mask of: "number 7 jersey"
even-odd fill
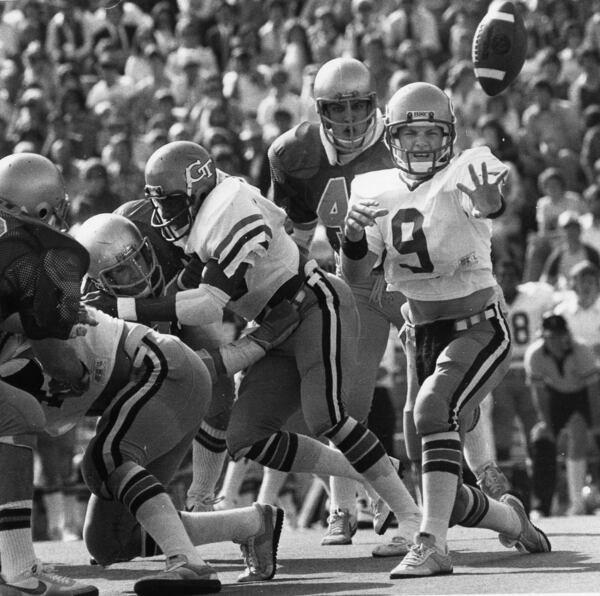
[[[411,190],[397,169],[367,173],[356,177],[352,183],[350,203],[354,204],[364,200],[374,200],[389,213],[376,219],[375,225],[365,228],[370,251],[384,259],[384,270],[389,289],[403,292],[409,300],[441,301],[464,297],[482,289],[497,285],[492,273],[491,250],[491,220],[474,216],[471,199],[455,187],[461,182],[470,189],[474,186],[467,168],[471,163],[479,174],[483,161],[487,164],[489,180],[493,182],[506,167],[485,146],[467,150],[452,160],[447,167]]]

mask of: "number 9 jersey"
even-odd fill
[[[506,168],[485,146],[467,150],[452,160],[448,166],[429,179],[417,184],[403,179],[397,169],[366,173],[358,176],[352,181],[350,203],[354,204],[364,200],[377,200],[381,209],[387,209],[388,214],[378,218],[373,226],[365,228],[370,251],[384,259],[384,270],[389,289],[403,292],[409,300],[442,301],[465,297],[479,290],[495,286],[496,282],[492,272],[491,251],[491,220],[474,216],[470,198],[456,188],[459,181],[470,189],[474,186],[467,166],[473,164],[477,172],[481,171],[481,163],[485,161],[491,182]]]

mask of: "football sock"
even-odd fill
[[[9,581],[24,571],[30,569],[34,565],[36,558],[33,546],[31,525],[32,505],[32,500],[23,500],[0,504],[0,551],[2,558],[2,575]]]
[[[249,537],[258,533],[261,527],[262,519],[258,508],[253,506],[236,509],[210,512],[180,512],[181,520],[191,541],[195,546],[203,544],[225,541],[243,542]]]
[[[444,433],[436,433],[428,435],[422,438],[423,461],[422,470],[423,500],[423,519],[421,525],[421,532],[433,535],[436,539],[436,545],[440,550],[444,551],[446,547],[446,540],[449,522],[454,505],[461,467],[462,453],[460,438],[458,432],[449,431]]]

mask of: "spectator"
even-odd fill
[[[118,196],[121,203],[138,198],[142,195],[144,186],[144,179],[143,172],[135,163],[133,159],[132,143],[128,135],[122,133],[111,137],[108,145],[102,153],[102,160],[107,170],[110,182],[110,186]]]
[[[113,52],[113,60],[118,72],[123,72],[126,57],[130,54],[132,47],[132,40],[135,27],[127,26],[125,18],[124,3],[116,2],[99,9],[96,13],[97,20],[96,25],[92,34],[92,48],[94,53],[99,56],[102,52],[104,48],[111,48]]]
[[[86,102],[87,107],[93,110],[102,102],[109,101],[117,110],[126,111],[127,105],[133,91],[132,82],[129,78],[120,74],[118,60],[114,53],[109,52],[105,52],[98,58],[99,79],[88,92]]]
[[[565,147],[576,150],[580,147],[582,133],[580,120],[572,102],[555,98],[553,82],[545,77],[538,77],[531,83],[531,103],[522,114],[523,133],[530,142],[531,146],[538,147],[551,135],[551,139],[559,139],[560,147]]]
[[[435,84],[437,79],[435,70],[430,60],[426,58],[419,44],[414,40],[407,39],[400,44],[395,54],[395,61],[398,68],[394,73],[390,82],[390,88],[385,97],[390,97],[400,87],[393,81],[399,77],[406,77],[406,81],[415,82],[421,81]]]
[[[99,158],[91,158],[85,161],[81,169],[82,191],[72,198],[70,213],[71,219],[69,223],[74,226],[82,223],[90,217],[100,213],[109,213],[115,210],[121,203],[119,196],[112,191],[107,170]]]
[[[388,47],[395,48],[405,39],[413,39],[417,41],[427,57],[434,60],[438,59],[441,48],[441,43],[439,35],[439,27],[434,15],[421,0],[398,0],[399,7],[386,18],[384,29],[387,33],[388,39]]]
[[[285,108],[290,114],[292,119],[292,126],[299,123],[303,107],[299,95],[298,95],[289,90],[289,76],[286,70],[280,66],[273,66],[270,81],[270,88],[267,96],[259,104],[257,110],[257,121],[263,127],[269,124],[274,124],[274,113],[277,108]]]
[[[598,266],[589,261],[584,260],[573,266],[569,272],[569,283],[570,291],[566,293],[560,303],[555,307],[554,312],[563,316],[567,323],[573,338],[591,348],[595,355],[597,367],[600,363],[600,270]]]
[[[329,6],[319,6],[314,13],[315,20],[314,24],[309,27],[308,33],[313,59],[317,64],[322,64],[332,59],[342,55],[344,47],[344,40],[334,12]]]
[[[152,20],[152,30],[156,45],[158,46],[163,56],[166,56],[176,49],[177,45],[177,40],[175,31],[176,27],[176,15],[173,4],[166,0],[155,3],[150,12]]]
[[[24,68],[22,82],[23,87],[35,86],[41,89],[44,97],[45,101],[55,101],[57,94],[57,90],[55,72],[54,66],[48,58],[43,46],[40,42],[36,40],[28,44],[23,54],[23,62]]]
[[[382,35],[370,33],[364,36],[362,42],[361,52],[363,56],[363,61],[367,66],[371,72],[374,83],[378,101],[378,106],[383,112],[385,109],[385,105],[389,97],[390,80],[394,72],[394,68]]]
[[[508,94],[501,93],[495,96],[489,97],[486,104],[485,113],[500,122],[503,128],[508,134],[512,136],[513,143],[519,134],[521,125],[519,113],[512,104]]]
[[[587,188],[584,195],[589,209],[589,213],[582,216],[581,220],[582,226],[582,241],[591,246],[600,253],[600,187],[598,183],[600,180],[600,159],[595,163],[596,183]]]
[[[290,89],[295,93],[300,94],[302,86],[303,72],[305,67],[313,62],[312,52],[308,38],[307,30],[303,22],[298,19],[288,19],[285,24],[284,30],[285,36],[285,43],[283,49],[283,57],[281,62],[287,71],[290,78]]]
[[[54,4],[58,9],[48,23],[46,37],[45,49],[48,55],[55,64],[70,62],[78,63],[86,67],[91,56],[92,46],[92,40],[85,12],[88,2],[84,0],[75,0],[69,3],[65,0],[60,0]]]
[[[384,22],[378,13],[372,0],[352,0],[351,7],[351,11],[352,21],[345,27],[344,40],[345,47],[342,55],[362,60],[365,58],[364,54],[363,41],[366,36],[371,34],[378,35],[383,30]]]
[[[59,169],[62,175],[67,193],[68,197],[73,197],[80,193],[82,187],[80,165],[81,162],[73,157],[72,145],[70,141],[66,136],[62,138],[56,138],[49,147],[48,156]]]
[[[590,246],[581,241],[581,225],[578,218],[578,213],[573,211],[565,211],[558,217],[558,224],[565,234],[564,241],[557,246],[552,252],[544,265],[541,279],[561,290],[567,289],[569,274],[573,267],[583,261],[591,261],[596,267],[600,267],[600,253]]]
[[[264,68],[257,65],[256,58],[249,49],[242,47],[234,47],[231,53],[230,69],[223,76],[223,96],[240,110],[245,117],[256,118],[258,106],[268,93],[267,79],[268,75]]]
[[[561,30],[561,41],[562,49],[559,50],[558,55],[561,62],[561,78],[570,85],[583,73],[582,68],[578,58],[578,50],[582,44],[583,36],[583,29],[581,23],[575,20],[569,20],[564,22]]]
[[[461,62],[472,59],[472,50],[473,32],[464,28],[454,34],[449,47],[449,58],[443,59],[437,68],[436,73],[437,85],[443,88],[448,88],[448,75],[453,66]]]
[[[532,430],[532,439],[545,442],[547,446],[553,448],[554,454],[544,462],[540,462],[533,480],[534,486],[543,497],[531,513],[532,519],[550,515],[553,496],[556,488],[556,443],[563,428],[567,434],[566,465],[568,490],[570,503],[569,514],[574,515],[584,513],[582,490],[585,482],[586,469],[587,429],[592,423],[590,412],[590,399],[597,399],[600,390],[594,356],[591,349],[573,339],[565,320],[561,315],[549,314],[542,319],[542,337],[529,346],[525,354],[525,370],[533,401],[540,421]]]
[[[541,275],[544,264],[552,251],[558,246],[561,239],[561,232],[558,225],[558,218],[564,211],[571,211],[582,214],[586,211],[586,207],[578,195],[566,189],[564,177],[557,168],[548,168],[539,175],[538,186],[543,195],[537,201],[535,206],[536,232],[530,234],[527,243],[525,281],[537,281]]]
[[[285,22],[287,15],[287,4],[282,0],[269,0],[267,3],[267,17],[266,21],[259,29],[258,34],[260,47],[259,54],[259,61],[264,64],[269,65],[273,65],[280,64],[284,54],[285,40]]]
[[[181,64],[181,74],[174,76],[170,85],[172,96],[177,106],[183,108],[184,113],[188,114],[194,106],[204,98],[204,80],[202,76],[202,71],[201,64],[196,56],[190,54],[182,59]],[[213,73],[213,76],[218,76]]]
[[[587,106],[594,104],[600,104],[600,49],[588,47],[581,47],[578,52],[579,61],[583,72],[575,80],[571,85],[569,91],[569,97],[573,105],[580,115],[581,115]]]
[[[600,105],[593,104],[585,109],[584,114],[584,122],[585,130],[581,148],[580,161],[581,167],[585,174],[588,185],[591,185],[595,179],[594,165],[600,157]]]

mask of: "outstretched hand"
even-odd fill
[[[363,236],[365,228],[374,225],[376,219],[388,213],[388,209],[380,208],[378,201],[365,200],[351,206],[345,218],[345,224],[344,233],[347,239],[354,242],[360,241]]]
[[[461,183],[457,183],[457,189],[466,194],[471,200],[474,207],[474,215],[478,217],[486,217],[498,211],[502,206],[500,188],[507,178],[508,170],[501,172],[494,180],[490,182],[486,163],[482,161],[481,168],[481,181],[477,174],[474,166],[470,163],[468,168],[474,188],[470,189]]]

